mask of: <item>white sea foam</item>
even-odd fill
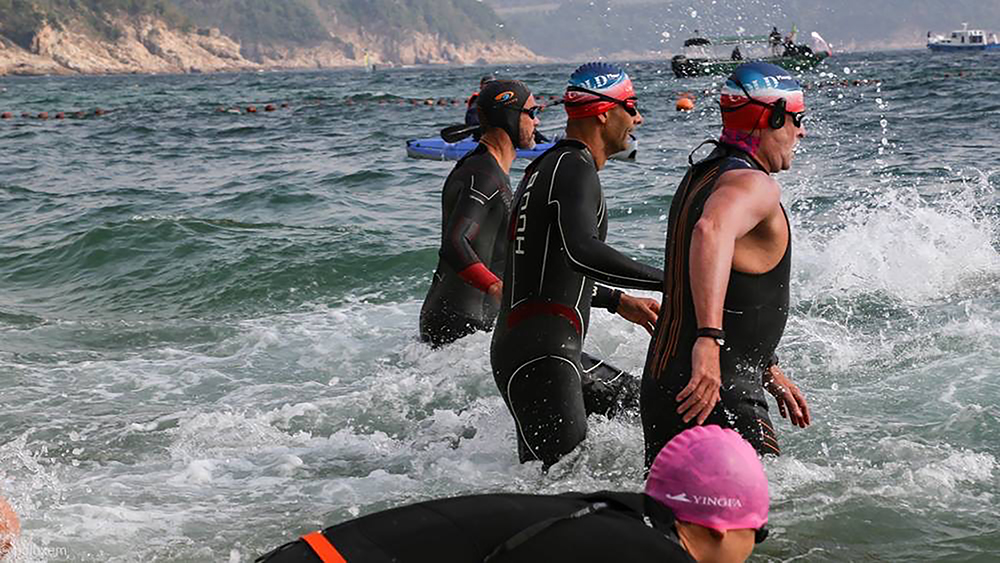
[[[982,184],[972,184],[939,202],[930,202],[913,187],[888,187],[876,193],[875,203],[850,201],[834,208],[829,214],[838,216],[840,227],[832,231],[811,232],[797,229],[796,252],[797,269],[802,273],[796,292],[812,299],[848,299],[859,294],[882,293],[912,305],[945,298],[962,289],[964,283],[974,284],[984,276],[996,276],[1000,271],[1000,255],[994,245],[998,226],[981,211],[992,199],[984,193]]]

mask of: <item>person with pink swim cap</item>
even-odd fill
[[[765,539],[769,507],[768,484],[761,464],[752,447],[735,432],[715,426],[701,426],[680,433],[661,451],[650,472],[643,492],[566,493],[558,495],[495,494],[475,495],[422,502],[375,513],[305,535],[257,559],[259,563],[335,562],[340,563],[562,563],[741,563],[747,559],[756,544]]]
[[[671,509],[677,521],[675,527],[681,544],[699,562],[719,562],[744,561],[751,553],[755,544],[766,540],[769,503],[768,483],[755,449],[733,430],[711,425],[693,427],[675,436],[659,453],[651,466],[645,488],[646,495]]]

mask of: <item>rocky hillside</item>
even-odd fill
[[[503,33],[499,20],[489,7],[474,0],[214,0],[0,0],[0,74],[167,72],[201,72],[265,68],[324,68],[370,64],[392,65],[430,63],[493,63],[537,60],[536,55]]]

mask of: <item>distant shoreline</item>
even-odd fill
[[[362,63],[349,63],[319,67],[315,66],[287,65],[265,65],[255,64],[216,68],[211,70],[172,70],[138,69],[87,72],[50,64],[24,65],[12,68],[5,65],[0,55],[0,78],[136,76],[185,76],[285,72],[312,72],[362,70],[367,67]],[[444,62],[432,62],[409,64],[387,63],[379,63],[372,65],[376,71],[416,68],[438,68],[483,67],[505,65],[523,65],[572,64],[585,62],[590,59],[562,59],[551,57],[537,57],[532,59],[516,60],[483,60],[472,63]],[[600,58],[622,62],[669,62],[674,53],[666,54],[649,53],[645,54],[634,53],[624,57],[609,56]],[[830,62],[836,62],[836,54],[854,54],[924,50],[927,46],[922,45],[898,46],[882,49],[859,49],[836,51]]]

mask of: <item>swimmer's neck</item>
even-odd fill
[[[565,139],[577,141],[586,145],[594,160],[595,166],[598,171],[604,167],[608,157],[606,149],[606,145],[602,137],[600,128],[596,126],[596,117],[587,118],[571,119],[567,122]]]
[[[508,175],[510,174],[510,169],[516,156],[516,150],[506,132],[498,128],[489,128],[480,138],[480,143],[486,146],[487,150],[494,158],[503,171]]]

